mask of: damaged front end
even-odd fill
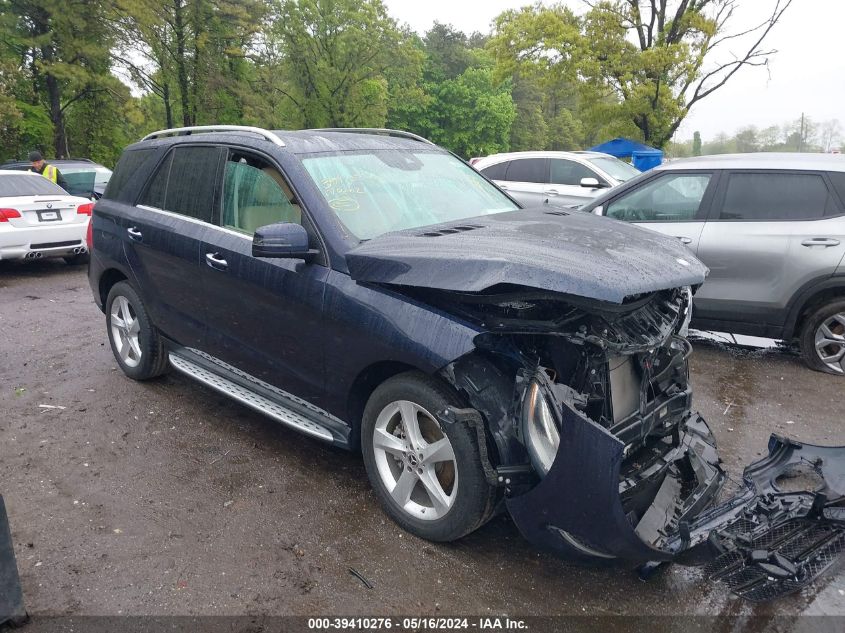
[[[710,573],[749,599],[766,599],[800,588],[824,569],[845,542],[845,449],[805,447],[773,437],[769,456],[745,469],[746,488],[739,496],[713,507],[725,478],[712,435],[705,421],[692,410],[687,361],[692,348],[682,335],[692,302],[690,289],[664,290],[626,299],[621,305],[526,288],[502,286],[478,294],[416,288],[408,291],[418,299],[478,324],[485,331],[476,338],[476,351],[445,367],[443,377],[462,392],[484,422],[484,456],[491,481],[504,488],[507,508],[522,534],[535,545],[569,558],[585,560],[618,559],[649,565],[665,561],[710,565]],[[824,484],[814,490],[783,493],[774,482],[795,464],[813,463]],[[466,410],[446,412],[443,422],[460,415],[472,422]]]

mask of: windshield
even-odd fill
[[[588,161],[606,173],[619,182],[624,182],[633,178],[641,173],[641,172],[631,165],[613,157],[605,157],[589,158]]]
[[[41,195],[67,195],[66,191],[46,178],[40,176],[25,174],[0,175],[0,197],[28,196]]]
[[[397,150],[375,150],[367,152],[324,154],[302,159],[303,164],[336,216],[354,237],[363,241],[391,231],[415,228],[480,216],[516,210],[518,206],[473,169],[451,155],[437,152]]]

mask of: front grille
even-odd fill
[[[71,241],[54,242],[44,243],[39,243],[31,244],[30,249],[42,249],[75,246],[81,245],[81,240],[73,240]]]

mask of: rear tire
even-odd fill
[[[799,339],[802,358],[811,369],[822,372],[841,376],[845,376],[845,299],[839,298],[820,305],[813,309],[805,320],[801,330]]]
[[[394,376],[383,383],[373,392],[366,405],[362,421],[361,442],[365,465],[373,489],[387,514],[399,525],[412,534],[431,541],[453,541],[479,528],[494,515],[498,490],[487,482],[482,464],[476,430],[463,423],[440,425],[435,416],[450,406],[465,407],[457,394],[440,381],[420,372],[413,371]]]
[[[169,363],[162,339],[158,331],[152,323],[139,296],[128,282],[122,281],[114,285],[109,292],[106,303],[106,311],[107,331],[111,348],[120,367],[127,376],[135,380],[147,380],[161,375],[167,371]]]
[[[74,266],[87,264],[90,258],[89,253],[85,253],[63,257],[64,261],[69,265]]]

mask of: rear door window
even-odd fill
[[[157,170],[150,182],[140,204],[176,213],[207,222],[211,222],[213,217],[214,190],[221,149],[214,147],[196,146],[194,147],[178,147],[171,151]]]
[[[644,184],[621,196],[608,205],[604,215],[621,220],[635,222],[688,222],[696,219],[704,197],[712,178],[712,173],[689,173],[687,174],[666,174]]]
[[[532,158],[528,159],[520,159],[511,161],[507,170],[505,180],[515,182],[545,183],[547,174],[547,160],[542,158]]]
[[[770,220],[768,221],[809,220],[823,218],[828,211],[836,210],[836,202],[832,197],[821,174],[807,173],[751,172],[753,173],[733,173],[729,176],[719,217],[722,220],[749,221]]]
[[[570,185],[579,186],[583,178],[594,178],[602,184],[603,180],[594,171],[579,163],[571,160],[557,159],[550,159],[550,176],[549,180],[550,184]]]

